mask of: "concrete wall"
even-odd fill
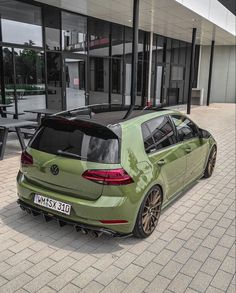
[[[216,0],[175,0],[196,13],[225,30],[234,35],[235,35],[236,31],[235,30],[235,18],[234,14],[230,11],[218,1]]]
[[[236,98],[235,81],[236,75],[235,71],[236,69],[236,65],[235,56],[236,50],[235,46],[215,46],[212,74],[212,78],[211,95],[210,102],[221,102],[236,103]],[[208,86],[209,65],[210,59],[210,46],[202,46],[201,51],[199,63],[199,69],[198,88],[204,88],[204,105],[206,101]]]

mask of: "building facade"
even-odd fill
[[[58,1],[24,1],[12,0],[8,1],[0,0],[0,103],[13,103],[13,108],[19,113],[34,108],[68,109],[89,104],[106,103],[130,105],[132,42],[132,29],[131,25],[111,21],[92,16],[79,13],[73,10],[73,0],[69,10],[59,6],[54,3]],[[149,98],[152,105],[163,103],[170,106],[186,103],[188,94],[190,68],[191,46],[189,38],[175,37],[154,30],[139,29],[138,49],[137,92],[136,105],[145,106]],[[226,102],[233,102],[235,98],[235,86],[233,80],[233,73],[235,77],[235,45],[215,49],[217,58],[214,62],[217,67],[224,68],[224,76],[228,75],[224,83],[224,94],[219,94],[217,82],[219,76],[218,69],[213,70],[213,83],[212,101]],[[209,46],[197,42],[194,63],[194,76],[193,87],[207,89],[209,58]],[[221,55],[224,50],[225,61],[222,60]]]

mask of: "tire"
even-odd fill
[[[204,173],[203,177],[206,178],[208,178],[212,176],[215,166],[216,162],[217,150],[216,146],[213,146],[210,152],[210,153],[206,167]]]
[[[161,213],[161,209],[163,198],[162,189],[158,186],[154,186],[146,195],[140,207],[137,217],[133,233],[134,236],[140,238],[145,238],[151,235],[155,229],[158,223],[159,218]]]

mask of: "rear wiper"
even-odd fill
[[[59,151],[58,149],[57,154],[62,156],[69,157],[77,158],[87,160],[87,158],[79,155],[64,151],[60,150]]]

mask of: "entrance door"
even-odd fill
[[[85,80],[86,64],[85,58],[77,56],[78,55],[72,54],[74,55],[67,57],[66,55],[64,58],[64,83],[63,81],[64,87],[64,91],[66,99],[66,109],[71,109],[82,106],[85,106],[86,102],[86,84]]]

